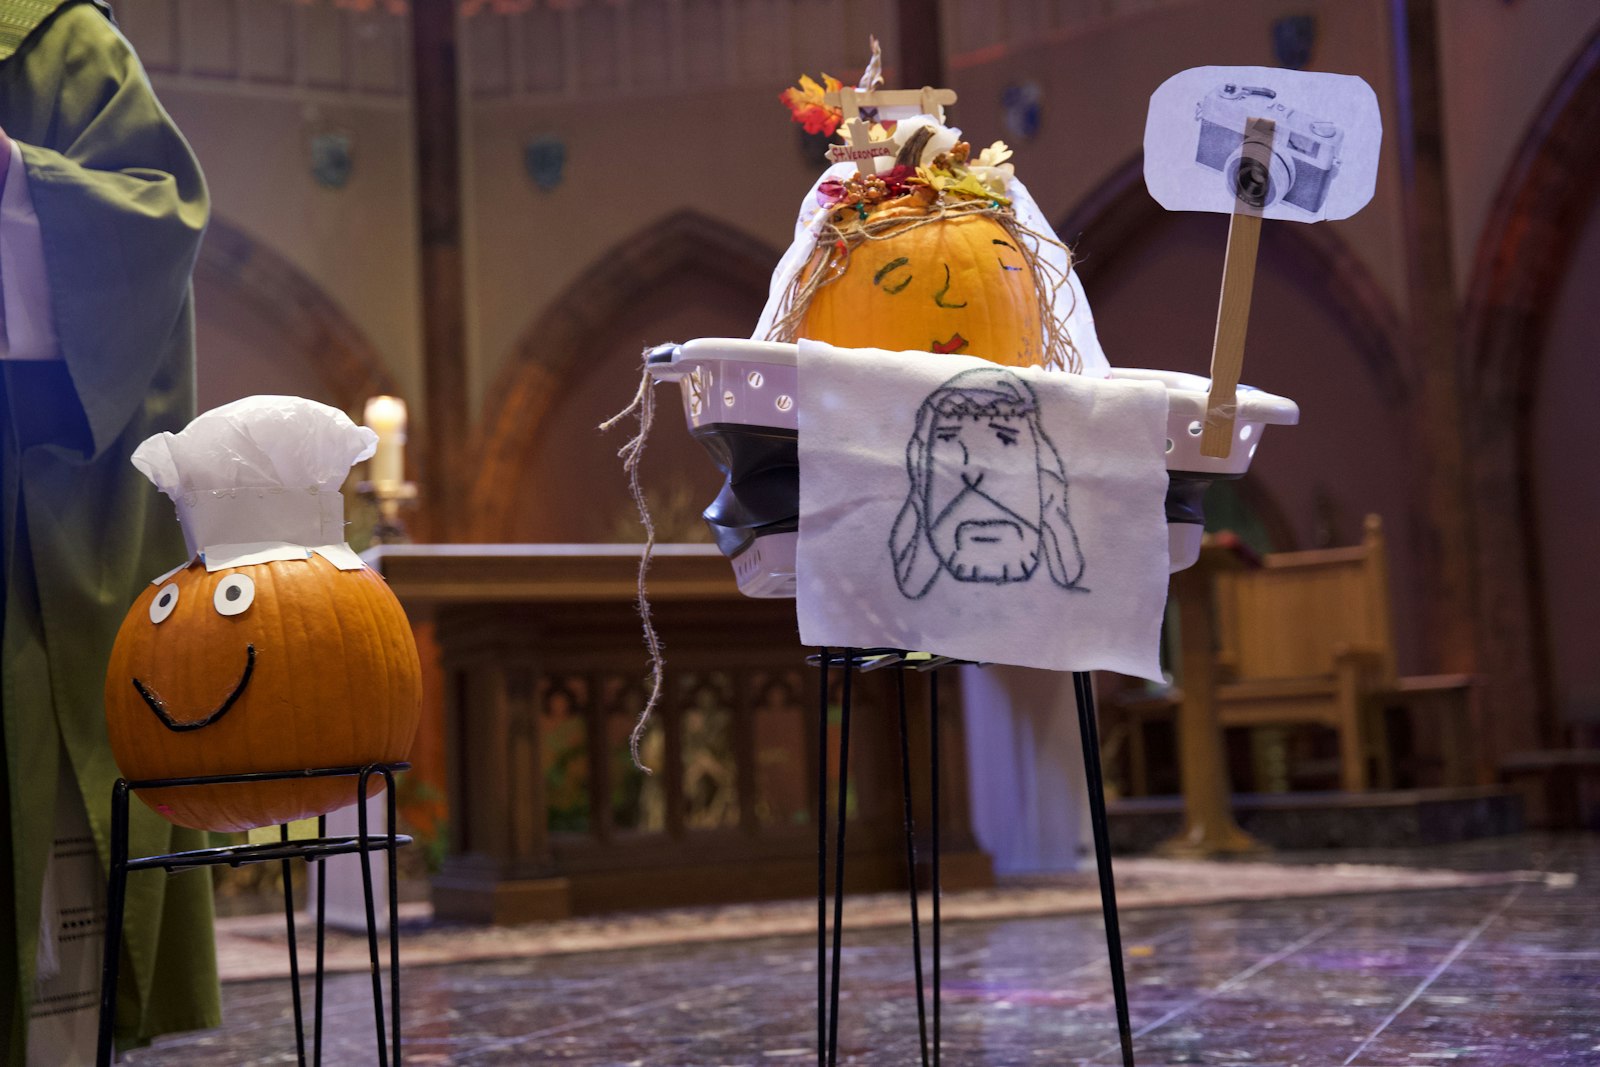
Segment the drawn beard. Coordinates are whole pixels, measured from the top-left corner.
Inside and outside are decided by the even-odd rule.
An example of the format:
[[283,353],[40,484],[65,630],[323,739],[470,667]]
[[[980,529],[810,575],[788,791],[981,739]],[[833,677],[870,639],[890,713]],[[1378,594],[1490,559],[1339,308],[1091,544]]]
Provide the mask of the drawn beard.
[[1040,529],[981,491],[966,486],[929,530],[929,538],[937,554],[951,575],[959,581],[1003,584],[1028,580],[1038,568],[1040,561]]

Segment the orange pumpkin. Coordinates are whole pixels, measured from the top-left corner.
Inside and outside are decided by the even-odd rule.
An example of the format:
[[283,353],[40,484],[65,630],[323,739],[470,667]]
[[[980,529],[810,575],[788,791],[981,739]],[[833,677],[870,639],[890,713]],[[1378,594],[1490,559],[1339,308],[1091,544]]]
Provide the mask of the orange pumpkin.
[[[342,571],[317,554],[307,559],[256,564],[209,573],[198,561],[142,594],[129,611],[115,641],[104,688],[111,749],[125,777],[134,780],[291,770],[405,760],[417,728],[421,695],[419,657],[406,615],[385,582],[369,569]],[[226,785],[171,787],[140,791],[141,799],[173,823],[200,829],[234,831],[322,814],[355,803],[356,782],[340,777]]]
[[900,229],[881,239],[862,242],[852,250],[843,275],[816,288],[798,335],[840,346],[960,353],[1011,366],[1042,364],[1044,353],[1035,274],[1011,235],[997,221],[982,215],[967,215]]

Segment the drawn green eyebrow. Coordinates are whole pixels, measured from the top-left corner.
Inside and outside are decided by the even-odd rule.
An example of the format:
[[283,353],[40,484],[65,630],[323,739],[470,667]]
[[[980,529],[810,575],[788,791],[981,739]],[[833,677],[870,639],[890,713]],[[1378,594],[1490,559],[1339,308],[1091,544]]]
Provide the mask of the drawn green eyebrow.
[[1015,246],[1004,240],[998,239],[992,239],[992,244],[1003,246],[1014,251],[1018,251]]
[[894,270],[898,268],[906,265],[909,261],[907,257],[899,257],[889,262],[882,267],[874,274],[873,281],[874,284],[880,284],[885,276]]

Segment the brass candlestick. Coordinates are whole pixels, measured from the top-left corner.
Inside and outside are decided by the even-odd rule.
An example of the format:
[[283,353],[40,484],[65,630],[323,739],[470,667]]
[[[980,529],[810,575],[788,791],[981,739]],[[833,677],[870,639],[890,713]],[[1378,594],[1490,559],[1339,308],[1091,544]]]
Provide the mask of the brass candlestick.
[[357,484],[357,491],[361,496],[374,502],[378,513],[378,519],[373,528],[370,544],[410,544],[410,538],[401,516],[402,509],[408,505],[414,505],[418,497],[418,489],[415,482],[383,480],[378,482],[364,481]]

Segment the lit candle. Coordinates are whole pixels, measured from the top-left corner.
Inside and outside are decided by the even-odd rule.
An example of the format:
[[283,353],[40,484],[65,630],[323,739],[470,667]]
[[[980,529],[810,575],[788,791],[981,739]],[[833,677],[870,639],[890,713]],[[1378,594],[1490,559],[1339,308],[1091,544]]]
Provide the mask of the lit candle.
[[368,400],[365,409],[364,422],[379,435],[376,450],[370,461],[369,480],[376,485],[395,486],[404,480],[404,447],[406,436],[406,407],[403,400],[394,396],[380,395]]

